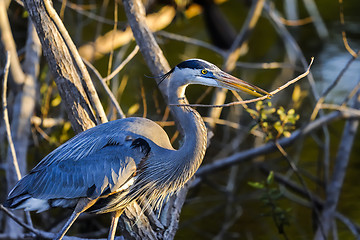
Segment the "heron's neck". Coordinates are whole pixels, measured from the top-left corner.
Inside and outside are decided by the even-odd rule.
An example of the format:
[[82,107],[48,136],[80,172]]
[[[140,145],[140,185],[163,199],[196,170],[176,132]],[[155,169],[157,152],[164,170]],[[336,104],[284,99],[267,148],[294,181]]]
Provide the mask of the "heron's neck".
[[[179,106],[177,105],[189,104],[185,96],[185,90],[186,86],[178,86],[176,94],[169,94],[169,103],[172,104],[171,111],[177,123],[181,129],[183,137],[183,142],[180,148],[176,152],[174,157],[176,161],[171,161],[178,164],[179,164],[178,168],[184,170],[186,181],[194,174],[200,165],[202,161],[205,154],[207,143],[207,131],[204,123],[199,113],[195,110],[188,106]],[[176,159],[177,158],[182,158],[180,159]]]

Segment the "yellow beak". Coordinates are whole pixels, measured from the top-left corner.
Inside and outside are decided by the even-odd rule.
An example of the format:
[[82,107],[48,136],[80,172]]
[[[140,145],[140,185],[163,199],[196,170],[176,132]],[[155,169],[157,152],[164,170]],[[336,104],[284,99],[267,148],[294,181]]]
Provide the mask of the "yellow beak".
[[239,79],[225,72],[221,71],[221,72],[216,73],[216,75],[214,74],[215,79],[217,80],[219,84],[229,89],[237,91],[242,91],[254,96],[259,97],[265,96],[266,95],[270,97],[272,95],[271,94],[264,90],[256,86]]

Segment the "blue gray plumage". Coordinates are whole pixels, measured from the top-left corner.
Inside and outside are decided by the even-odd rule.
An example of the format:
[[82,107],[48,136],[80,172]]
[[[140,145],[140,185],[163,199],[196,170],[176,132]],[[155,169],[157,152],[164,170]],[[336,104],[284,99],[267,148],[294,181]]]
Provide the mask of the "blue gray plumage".
[[[157,124],[147,119],[141,118],[127,118],[106,123],[95,127],[79,134],[55,150],[44,158],[37,166],[16,185],[10,194],[6,203],[8,206],[15,207],[20,206],[29,198],[48,200],[48,207],[45,203],[40,209],[33,209],[42,211],[63,204],[67,207],[74,207],[76,203],[73,199],[84,197],[95,199],[99,197],[113,192],[120,188],[134,175],[136,175],[137,166],[151,154],[151,150],[157,152],[174,151],[164,130]],[[159,158],[159,162],[166,160]]]
[[53,207],[63,207],[74,208],[74,212],[59,234],[57,239],[61,239],[80,213],[84,211],[95,213],[115,212],[108,239],[113,239],[116,227],[117,219],[123,210],[134,200],[142,201],[146,197],[150,207],[159,207],[166,198],[181,188],[194,174],[199,167],[205,154],[207,143],[207,132],[202,118],[195,110],[188,106],[180,106],[188,103],[185,96],[185,89],[190,84],[199,84],[237,90],[242,90],[256,96],[260,96],[269,93],[259,88],[234,77],[222,71],[214,65],[203,60],[197,59],[190,59],[179,64],[163,76],[161,81],[168,81],[168,96],[171,112],[183,134],[183,145],[178,149],[173,148],[166,133],[159,125],[152,121],[144,118],[130,118],[117,120],[102,124],[81,133],[56,149],[48,155],[24,177],[20,180],[9,194],[4,206],[15,208],[22,208],[28,211],[43,211]]

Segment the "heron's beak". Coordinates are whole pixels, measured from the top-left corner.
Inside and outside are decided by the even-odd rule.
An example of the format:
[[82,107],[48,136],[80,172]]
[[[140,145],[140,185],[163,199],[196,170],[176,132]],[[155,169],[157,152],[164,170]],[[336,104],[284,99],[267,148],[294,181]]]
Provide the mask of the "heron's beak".
[[220,71],[222,72],[217,73],[216,75],[214,74],[215,79],[217,80],[219,84],[229,89],[237,91],[243,91],[249,94],[257,97],[261,97],[266,95],[270,97],[272,95],[271,94],[264,90],[258,87],[239,79],[225,72]]

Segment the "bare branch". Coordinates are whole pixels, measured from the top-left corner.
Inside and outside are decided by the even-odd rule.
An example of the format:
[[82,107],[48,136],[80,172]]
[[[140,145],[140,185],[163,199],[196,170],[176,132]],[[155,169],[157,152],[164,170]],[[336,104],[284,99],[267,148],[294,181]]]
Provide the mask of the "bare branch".
[[308,24],[313,22],[313,21],[312,17],[307,17],[303,19],[301,19],[291,20],[280,17],[280,18],[284,25],[291,26],[300,26]]
[[[82,57],[89,60],[94,56],[96,59],[111,51],[111,49],[119,47],[128,43],[133,39],[133,35],[130,27],[128,27],[124,30],[118,30],[114,33],[111,31],[102,36],[97,38],[94,43],[89,43],[84,45],[79,48],[79,51]],[[176,13],[174,7],[169,6],[165,6],[157,12],[146,16],[146,21],[151,31],[157,31],[162,29],[166,27],[170,24],[174,17]],[[114,42],[112,45],[109,39],[114,38]]]
[[329,34],[325,24],[321,17],[321,16],[314,0],[303,0],[305,8],[306,8],[312,19],[315,27],[319,36],[323,39],[325,39],[327,38]]
[[21,175],[18,162],[17,159],[14,144],[11,135],[11,131],[8,114],[7,101],[6,95],[7,89],[7,83],[9,70],[10,64],[11,59],[10,61],[11,56],[9,51],[6,52],[7,59],[4,71],[3,83],[2,104],[3,112],[3,116],[6,128],[7,138],[11,153],[13,161],[13,166],[14,166],[18,181],[19,180],[21,179]]
[[[294,63],[299,58],[301,63],[304,68],[305,69],[307,65],[306,59],[295,39],[292,36],[286,28],[282,23],[278,13],[267,1],[264,6],[264,9],[273,24],[275,29],[282,38],[286,47],[288,51],[289,56],[292,60]],[[313,95],[316,100],[319,99],[319,95],[316,90],[315,83],[314,79],[311,73],[309,73],[308,79],[312,92]]]
[[59,125],[64,124],[65,120],[62,118],[41,118],[37,116],[32,116],[31,121],[31,123],[35,125],[40,126],[40,125],[45,128],[50,128]]
[[15,42],[12,33],[7,13],[6,8],[6,1],[0,1],[0,26],[2,43],[4,44],[6,50],[10,52],[11,56],[11,65],[10,69],[12,77],[15,83],[19,85],[23,84],[23,83],[25,79],[25,75],[21,67],[20,61],[19,61]]
[[255,63],[249,62],[238,62],[240,61],[236,62],[236,66],[238,67],[254,69],[276,69],[285,68],[289,68],[297,70],[302,71],[303,69],[288,63],[276,62]]
[[321,104],[320,108],[323,109],[328,109],[340,111],[350,113],[352,115],[360,117],[360,110],[358,109],[350,108],[342,105],[330,104]]
[[258,1],[253,1],[251,8],[248,14],[244,24],[240,32],[237,36],[228,52],[228,56],[229,55],[233,54],[236,50],[237,49],[242,47],[244,43],[248,40],[249,37],[256,25],[261,15],[264,5],[265,1],[263,0],[256,0]]
[[94,86],[84,64],[76,48],[60,18],[52,6],[49,0],[44,0],[44,5],[47,12],[49,16],[56,26],[65,42],[71,54],[74,59],[76,64],[80,71],[84,82],[84,87],[88,92],[90,101],[99,119],[99,123],[103,123],[108,121],[105,113],[98,96]]
[[[170,69],[169,65],[147,24],[145,17],[145,9],[140,0],[130,0],[128,1],[123,1],[125,11],[131,28],[136,41],[145,60],[150,70],[154,76],[162,75]],[[161,211],[160,222],[168,229],[165,232],[157,231],[156,235],[160,238],[167,239],[172,239],[174,236],[177,229],[179,219],[178,216],[181,210],[182,205],[185,200],[185,198],[188,187],[185,186],[181,191],[180,195],[175,195],[170,198],[166,205]],[[150,240],[153,234],[153,229],[149,228],[146,226],[137,226],[137,223],[134,227],[136,231],[129,232],[129,234],[135,234],[141,238],[145,232],[148,235],[143,236]],[[167,88],[166,84],[161,84],[160,89],[166,101],[167,101]],[[130,210],[134,211],[135,209],[127,207],[125,214],[128,219],[134,219]],[[146,223],[145,219],[139,220],[139,216],[136,217],[136,222]],[[161,81],[158,78],[157,81]]]
[[[326,198],[325,202],[324,209],[321,215],[320,222],[322,223],[323,229],[318,228],[315,235],[314,240],[320,240],[327,239],[329,232],[332,227],[332,223],[340,195],[347,168],[352,147],[358,127],[359,123],[359,119],[349,119],[346,123],[344,129],[339,148],[337,154],[335,162],[333,174],[329,183],[326,188]],[[359,109],[360,107],[360,93],[358,92],[357,96],[354,102],[354,108]]]
[[114,95],[111,91],[110,89],[103,79],[100,74],[97,70],[91,63],[84,59],[83,58],[84,63],[89,67],[96,76],[103,87],[108,95],[112,103],[116,109],[120,118],[124,118],[126,117],[120,106],[117,101]]
[[[20,219],[11,212],[1,204],[0,205],[0,210],[2,210],[4,212],[17,223],[25,229],[36,234],[36,235],[41,236],[41,232],[40,234],[39,231],[30,226],[26,224]],[[54,237],[55,237],[55,235],[51,236]]]
[[[244,161],[249,160],[256,156],[259,156],[273,151],[277,148],[273,142],[269,142],[259,147],[254,148],[244,151],[236,153],[231,156],[225,158],[219,159],[210,164],[204,165],[199,168],[195,175],[198,177],[223,169],[227,168],[232,165],[237,164]],[[354,118],[355,116],[350,113],[342,112],[333,112],[307,124],[304,128],[297,130],[292,133],[290,137],[286,138],[285,137],[278,140],[279,144],[284,147],[290,146],[295,141],[301,137],[306,135],[317,129],[338,119],[343,118]]]
[[[303,189],[304,188],[293,181],[292,181],[286,177],[280,174],[275,172],[274,175],[274,179],[278,182],[283,185],[288,189],[294,192],[299,195],[309,199],[310,201],[309,196],[309,192]],[[360,235],[360,226],[355,223],[349,219],[341,213],[337,211],[335,214],[335,217],[345,224],[350,230],[356,238],[357,239],[359,239]],[[309,204],[303,201],[300,204],[307,207],[312,208],[314,207],[314,203],[316,204],[316,208],[321,209],[323,208],[324,204],[324,202],[320,197],[313,193],[310,193],[311,195],[311,200],[314,202]],[[260,164],[259,166],[261,170],[267,174],[271,171],[265,167],[264,164]],[[285,191],[285,195],[290,195],[286,193]]]
[[[66,1],[66,6],[74,11],[98,22],[110,25],[114,25],[114,20],[109,19],[105,18],[102,16],[97,15],[89,11],[85,10],[82,6],[72,2]],[[118,26],[121,27],[125,24],[123,23],[117,23]],[[64,1],[58,0],[58,2],[62,2]]]
[[342,37],[344,45],[346,49],[353,57],[353,58],[357,58],[359,54],[359,52],[356,53],[350,46],[347,40],[346,33],[344,27],[345,24],[344,15],[343,0],[337,0],[339,1],[339,5],[340,11],[339,10],[340,18],[340,22],[342,26],[343,30],[342,31]]
[[[17,223],[25,229],[29,231],[34,234],[35,234],[36,238],[47,239],[55,239],[56,235],[56,234],[39,230],[34,228],[31,226],[25,223],[11,212],[1,204],[0,205],[0,210],[4,212],[6,214]],[[83,238],[74,237],[68,236],[64,236],[63,239],[66,240],[95,240],[95,239]],[[116,237],[115,240],[124,240],[123,236],[118,236],[120,237]],[[24,234],[23,240],[30,238]],[[103,239],[97,239],[98,240],[105,240]]]
[[[88,128],[95,126],[95,117],[90,106],[88,98],[82,84],[82,80],[72,56],[56,26],[48,15],[41,0],[31,1],[26,0],[24,3],[31,19],[37,31],[44,50],[44,54],[47,58],[49,66],[59,90],[62,100],[65,105],[65,109],[71,122],[75,132],[80,132]],[[60,69],[57,66],[67,66]]]
[[205,48],[215,52],[224,57],[225,57],[225,51],[213,45],[203,41],[185,36],[179,35],[180,34],[171,33],[164,31],[159,31],[154,34],[160,36],[161,36],[166,38],[182,42],[187,43]]
[[106,82],[110,80],[122,70],[126,64],[128,64],[138,52],[139,48],[138,45],[136,45],[132,52],[129,54],[125,60],[121,62],[121,63],[111,74],[104,78],[102,80]]
[[[310,119],[315,119],[319,111],[321,104],[325,101],[325,97],[330,93],[332,89],[336,87],[336,86],[339,82],[345,73],[351,65],[357,58],[352,56],[341,70],[337,76],[334,80],[324,91],[321,96],[318,100],[315,106]],[[360,52],[360,50],[359,50],[357,54],[359,54]]]

